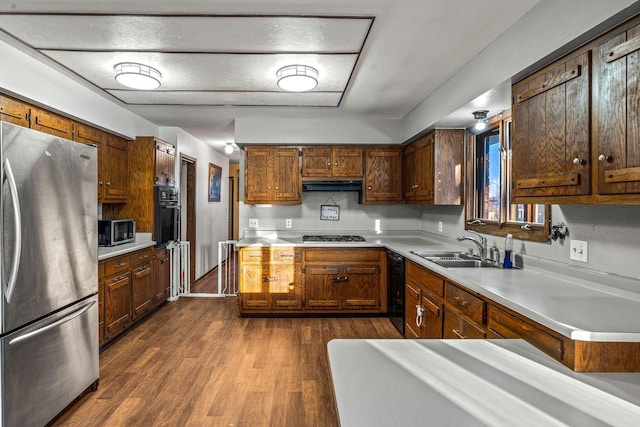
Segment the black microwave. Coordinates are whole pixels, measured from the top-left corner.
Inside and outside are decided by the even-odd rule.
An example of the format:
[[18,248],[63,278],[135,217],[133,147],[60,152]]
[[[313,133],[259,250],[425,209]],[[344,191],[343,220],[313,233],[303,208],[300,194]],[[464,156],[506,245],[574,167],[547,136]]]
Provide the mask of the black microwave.
[[98,246],[114,246],[122,244],[134,242],[135,240],[135,235],[136,221],[132,219],[114,219],[110,220],[98,220]]

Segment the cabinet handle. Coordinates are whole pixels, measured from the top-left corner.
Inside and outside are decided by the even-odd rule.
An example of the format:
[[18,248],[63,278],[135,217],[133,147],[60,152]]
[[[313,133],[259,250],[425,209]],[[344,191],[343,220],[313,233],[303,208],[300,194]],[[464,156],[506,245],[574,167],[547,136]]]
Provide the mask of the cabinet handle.
[[604,154],[601,154],[598,156],[598,160],[601,161],[605,161],[609,160],[609,156],[608,156]]
[[423,318],[424,308],[419,305],[416,305],[416,322],[415,322],[418,327],[421,327],[423,322]]
[[582,159],[581,159],[577,157],[573,159],[573,164],[578,165],[583,163]]
[[265,276],[264,281],[278,281],[278,276]]
[[115,267],[118,268],[125,266],[126,264],[125,262],[121,262],[117,264],[116,263]]
[[460,339],[465,339],[467,338],[458,331],[459,330],[454,329],[453,328],[453,333]]
[[456,294],[453,298],[460,306],[465,307],[469,305],[469,302],[466,301],[461,297],[457,295]]
[[348,281],[348,276],[338,276],[332,279],[334,283],[344,282]]

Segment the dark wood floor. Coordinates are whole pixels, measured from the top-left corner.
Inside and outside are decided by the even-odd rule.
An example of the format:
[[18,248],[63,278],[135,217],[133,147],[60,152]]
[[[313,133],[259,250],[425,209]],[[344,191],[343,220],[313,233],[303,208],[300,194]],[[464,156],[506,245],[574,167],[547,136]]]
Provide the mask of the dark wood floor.
[[100,384],[98,390],[83,397],[55,422],[54,426],[279,426],[315,426],[330,427],[339,425],[333,402],[326,343],[333,338],[401,338],[387,318],[238,318],[235,297],[221,299],[199,298],[184,298],[168,303],[148,319],[100,354]]
[[[190,288],[191,293],[218,293],[218,275],[222,273],[223,279],[223,287],[225,286],[225,282],[231,282],[235,281],[235,290],[237,290],[237,257],[234,257],[227,260],[223,261],[222,265],[216,268],[193,283]],[[222,294],[234,294],[234,283],[228,283],[228,289],[222,289]],[[229,272],[226,271],[229,267]]]

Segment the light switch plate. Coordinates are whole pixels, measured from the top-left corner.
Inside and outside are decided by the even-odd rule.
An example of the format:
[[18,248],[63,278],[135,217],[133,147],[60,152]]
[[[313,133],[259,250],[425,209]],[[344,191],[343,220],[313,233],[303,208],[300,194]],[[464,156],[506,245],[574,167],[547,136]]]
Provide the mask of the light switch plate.
[[444,222],[440,221],[438,223],[438,231],[441,232],[443,231],[443,223]]
[[249,228],[258,228],[258,219],[256,218],[250,218],[249,221]]
[[588,242],[584,241],[576,240],[572,239],[570,242],[570,259],[578,261],[588,263]]
[[285,219],[285,227],[288,228],[292,228],[292,219]]

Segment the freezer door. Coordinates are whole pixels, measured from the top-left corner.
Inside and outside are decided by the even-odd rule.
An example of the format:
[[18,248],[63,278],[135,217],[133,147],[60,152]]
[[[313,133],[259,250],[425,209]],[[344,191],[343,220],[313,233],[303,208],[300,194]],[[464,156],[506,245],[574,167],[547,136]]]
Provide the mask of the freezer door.
[[2,408],[2,426],[31,426],[40,427],[45,425],[98,379],[98,329],[97,296],[92,296],[64,310],[6,336],[1,339],[2,362],[1,366]]
[[97,185],[97,151],[94,147],[73,142],[7,123],[0,123],[2,188],[1,206],[2,216],[2,252],[0,269],[2,278],[2,330],[3,334],[97,292],[97,198],[95,189]]

